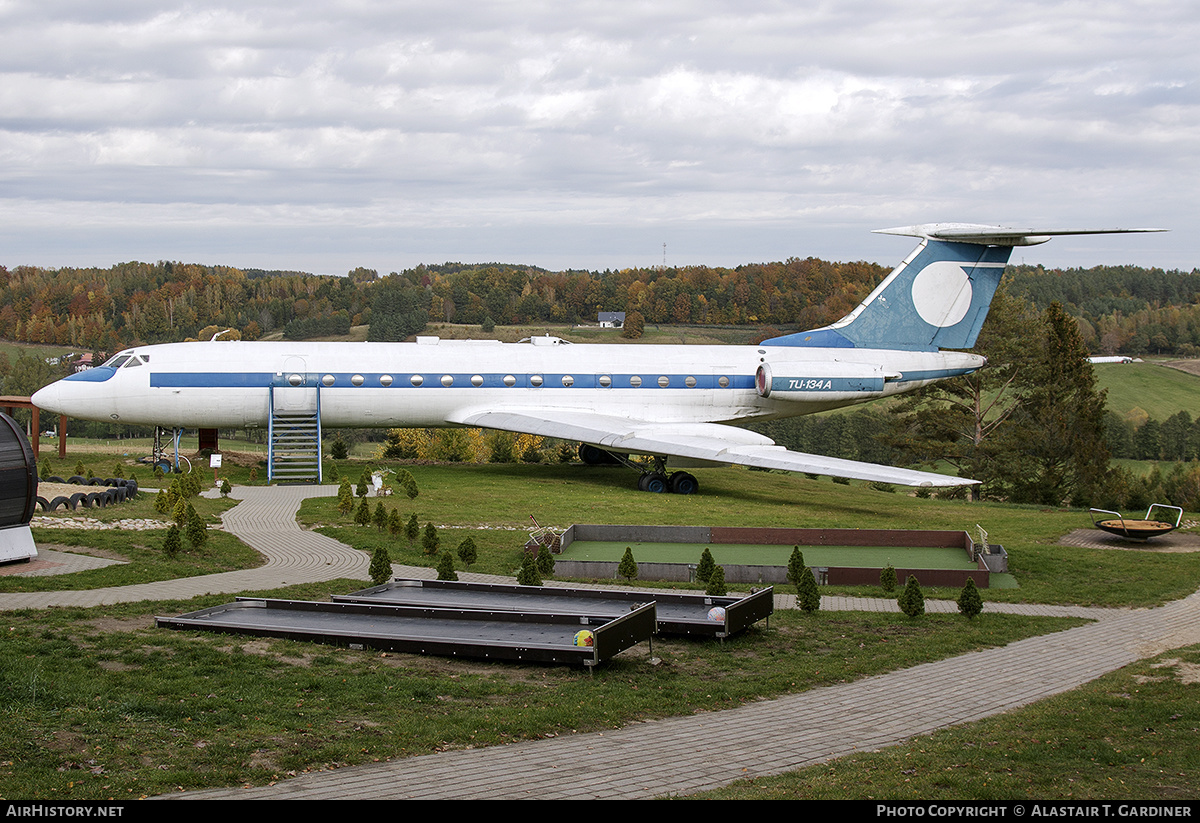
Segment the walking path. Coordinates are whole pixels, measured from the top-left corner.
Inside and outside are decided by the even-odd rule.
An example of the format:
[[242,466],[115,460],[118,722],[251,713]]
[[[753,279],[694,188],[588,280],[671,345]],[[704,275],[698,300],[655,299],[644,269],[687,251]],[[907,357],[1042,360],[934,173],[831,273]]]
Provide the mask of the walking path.
[[188,599],[202,595],[260,590],[345,577],[368,579],[369,558],[364,553],[318,533],[301,529],[295,519],[301,501],[309,497],[337,495],[337,486],[280,486],[276,487],[236,487],[231,495],[242,502],[222,515],[223,527],[265,556],[267,562],[260,568],[127,586],[75,591],[0,594],[0,610],[62,606],[87,607],[133,601]]
[[[988,604],[989,611],[1093,618],[1096,622],[1074,629],[837,686],[824,687],[731,710],[632,724],[619,729],[480,749],[455,751],[299,776],[272,786],[210,790],[170,795],[162,799],[383,799],[387,798],[588,799],[629,799],[693,793],[742,779],[785,772],[850,754],[896,744],[912,737],[1013,709],[1073,688],[1137,660],[1200,641],[1200,592],[1160,608],[1135,610]],[[87,606],[141,599],[182,599],[209,593],[231,593],[341,577],[366,579],[367,555],[296,525],[295,514],[304,497],[336,495],[336,487],[319,487],[244,487],[234,490],[241,503],[223,516],[224,527],[268,557],[260,569],[113,589],[0,595],[0,610],[64,605]],[[822,609],[895,611],[894,600],[822,597]],[[397,575],[431,577],[431,570],[394,566]],[[955,611],[954,603],[927,600],[927,611]],[[794,597],[777,594],[776,608],[792,608]]]

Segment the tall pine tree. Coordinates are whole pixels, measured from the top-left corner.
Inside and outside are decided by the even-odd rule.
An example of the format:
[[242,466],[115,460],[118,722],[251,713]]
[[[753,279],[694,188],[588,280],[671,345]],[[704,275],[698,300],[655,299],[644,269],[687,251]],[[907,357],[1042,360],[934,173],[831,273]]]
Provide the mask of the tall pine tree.
[[1052,303],[1044,314],[1043,333],[1033,348],[1035,355],[1026,372],[1021,404],[1015,409],[1002,439],[1005,459],[1000,464],[1000,477],[1011,501],[1057,506],[1068,500],[1078,505],[1085,504],[1102,489],[1107,479],[1109,455],[1104,426],[1105,392],[1099,388],[1076,322],[1059,303]]

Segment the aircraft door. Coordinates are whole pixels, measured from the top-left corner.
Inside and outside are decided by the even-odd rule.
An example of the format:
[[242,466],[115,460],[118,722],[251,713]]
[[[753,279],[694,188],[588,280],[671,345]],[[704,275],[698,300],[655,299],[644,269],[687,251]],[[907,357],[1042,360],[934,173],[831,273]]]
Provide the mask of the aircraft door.
[[291,356],[285,359],[282,370],[276,373],[274,384],[274,412],[295,412],[315,410],[317,401],[316,377],[308,374],[306,361],[303,357]]

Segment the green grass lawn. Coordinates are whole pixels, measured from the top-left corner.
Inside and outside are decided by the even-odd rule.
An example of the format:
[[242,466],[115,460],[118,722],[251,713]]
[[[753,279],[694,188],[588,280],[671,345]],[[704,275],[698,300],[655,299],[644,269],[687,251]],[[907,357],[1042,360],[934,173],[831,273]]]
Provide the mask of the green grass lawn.
[[[1148,606],[1185,596],[1200,587],[1200,555],[1091,550],[1056,545],[1060,535],[1091,524],[1086,511],[917,498],[789,475],[729,469],[697,470],[702,492],[689,498],[636,492],[633,474],[622,469],[551,465],[409,465],[421,491],[416,499],[389,497],[384,504],[437,526],[447,548],[472,535],[481,549],[474,571],[513,574],[531,515],[559,529],[574,522],[974,530],[976,522],[1007,549],[1020,589],[983,591],[984,613],[972,622],[955,615],[930,615],[914,620],[896,614],[779,612],[769,623],[723,644],[656,638],[652,666],[645,648],[625,651],[590,675],[570,669],[389,655],[298,642],[155,629],[152,619],[229,601],[224,595],[183,601],[3,613],[4,643],[0,643],[0,798],[71,799],[131,798],[188,788],[267,782],[305,771],[475,745],[492,745],[708,710],[872,675],[1079,624],[988,612],[988,602]],[[738,787],[749,796],[936,797],[983,799],[1041,792],[1046,796],[1115,796],[1132,775],[1136,791],[1200,792],[1191,753],[1196,727],[1194,685],[1170,678],[1155,686],[1119,679],[1085,689],[995,720],[1002,726],[973,724],[891,751],[810,769],[777,788]],[[176,567],[160,556],[153,533],[109,534],[104,550],[131,559],[123,581],[166,578],[259,563],[253,552],[238,560],[236,546],[183,558]],[[354,526],[329,498],[305,502],[300,520],[364,550],[385,544],[395,562],[434,566],[432,559],[374,527]],[[341,580],[255,595],[320,599],[363,587],[363,580]],[[51,583],[4,580],[11,587],[109,585],[96,572],[62,577]],[[149,497],[92,513],[105,518],[154,515]],[[99,532],[46,530],[37,539],[100,545]],[[351,460],[337,468],[354,479],[376,461]],[[202,515],[213,522],[229,501],[201,501]],[[877,586],[821,591],[880,597]],[[926,597],[954,597],[957,591],[926,590]],[[1130,670],[1153,677],[1148,664]]]
[[[792,550],[792,546],[749,544],[706,544],[608,541],[573,541],[561,555],[562,559],[618,562],[628,546],[637,561],[662,563],[697,563],[704,548],[709,548],[715,562],[722,565],[765,565],[786,566]],[[805,565],[819,567],[881,568],[886,565],[907,568],[948,569],[975,569],[977,565],[968,559],[964,550],[948,548],[834,546],[801,546]]]

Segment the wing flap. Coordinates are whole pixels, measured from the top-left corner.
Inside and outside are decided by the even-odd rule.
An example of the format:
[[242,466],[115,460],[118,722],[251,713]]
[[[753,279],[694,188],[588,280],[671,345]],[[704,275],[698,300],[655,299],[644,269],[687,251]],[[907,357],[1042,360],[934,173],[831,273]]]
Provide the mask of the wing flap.
[[712,423],[687,423],[655,424],[596,414],[572,412],[510,410],[486,411],[475,410],[459,413],[452,422],[467,426],[488,428],[584,442],[617,452],[675,457],[760,468],[800,472],[911,486],[942,487],[974,484],[978,481],[932,473],[790,451],[776,444],[766,436],[740,428]]

